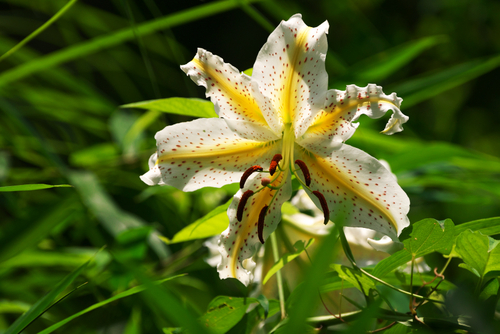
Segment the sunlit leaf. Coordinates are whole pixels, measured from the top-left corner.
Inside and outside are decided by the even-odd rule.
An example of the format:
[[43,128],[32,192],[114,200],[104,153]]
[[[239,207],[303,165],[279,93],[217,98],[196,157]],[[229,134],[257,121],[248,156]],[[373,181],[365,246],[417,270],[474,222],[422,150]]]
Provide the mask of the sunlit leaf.
[[221,233],[229,226],[229,219],[227,215],[227,209],[231,201],[229,201],[224,204],[219,206],[200,219],[187,226],[176,234],[172,239],[162,238],[167,244],[183,242],[190,240],[200,239],[210,237]]
[[451,251],[453,243],[455,226],[451,220],[447,218],[443,223],[433,219],[424,219],[410,226],[412,228],[409,237],[403,241],[404,248],[378,263],[374,269],[373,274],[378,277],[382,277],[401,266],[412,260],[412,258],[417,258],[436,251]]
[[459,265],[477,275],[482,280],[489,273],[495,271],[500,271],[500,247],[498,247],[499,241],[493,239],[478,232],[473,232],[469,230],[463,232],[457,237],[456,244],[456,251],[465,263]]
[[206,100],[190,98],[172,98],[140,102],[123,105],[122,108],[138,108],[163,112],[187,116],[207,118],[214,117],[218,117],[214,110],[214,106],[212,102]]
[[467,230],[471,230],[473,231],[480,232],[481,234],[490,236],[493,235],[500,234],[500,217],[491,217],[493,218],[488,218],[476,220],[458,225],[455,228],[455,235],[459,236],[458,235]]
[[0,187],[0,192],[6,192],[25,191],[29,191],[46,189],[60,187],[73,187],[70,185],[57,185],[37,184],[23,184],[25,185],[4,186]]

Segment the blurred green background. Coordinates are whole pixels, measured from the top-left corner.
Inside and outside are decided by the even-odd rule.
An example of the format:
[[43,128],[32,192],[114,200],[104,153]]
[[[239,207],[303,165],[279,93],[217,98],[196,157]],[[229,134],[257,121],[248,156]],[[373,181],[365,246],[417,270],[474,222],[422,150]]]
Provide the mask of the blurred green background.
[[[178,67],[192,59],[198,46],[207,49],[243,71],[252,67],[258,52],[272,29],[295,13],[302,12],[305,23],[313,27],[329,20],[327,67],[330,88],[345,90],[345,85],[375,83],[403,98],[402,111],[410,117],[404,132],[388,138],[379,133],[386,121],[361,119],[361,125],[349,143],[389,162],[412,202],[410,217],[412,223],[422,218],[451,219],[456,223],[500,215],[500,138],[497,105],[500,56],[500,2],[494,0],[467,0],[371,1],[365,0],[269,1],[162,1],[146,0],[82,1],[78,1],[56,22],[15,53],[0,61],[0,186],[24,184],[70,184],[75,187],[0,193],[0,332],[67,275],[106,245],[90,268],[73,283],[90,282],[29,326],[25,333],[35,333],[68,316],[135,285],[139,276],[127,263],[150,278],[159,279],[182,273],[190,273],[167,283],[176,299],[195,314],[203,314],[209,301],[217,295],[245,295],[248,291],[234,281],[219,281],[217,272],[203,261],[208,254],[201,241],[166,245],[157,238],[159,234],[168,238],[232,197],[234,186],[184,193],[170,187],[147,187],[138,177],[147,170],[147,161],[155,147],[154,134],[167,125],[192,119],[186,116],[119,107],[132,102],[172,97],[204,97],[204,90],[189,80]],[[147,296],[134,296],[113,303],[67,324],[66,333],[152,333],[176,324]],[[68,2],[56,0],[0,0],[0,56],[41,26]]]

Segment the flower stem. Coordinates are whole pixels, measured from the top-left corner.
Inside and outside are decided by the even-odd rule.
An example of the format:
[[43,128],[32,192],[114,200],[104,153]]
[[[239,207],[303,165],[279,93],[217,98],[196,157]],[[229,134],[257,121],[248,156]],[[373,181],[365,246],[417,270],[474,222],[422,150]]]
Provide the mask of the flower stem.
[[437,303],[444,304],[444,302],[426,297],[403,290],[392,285],[373,275],[369,273],[365,270],[357,266],[354,259],[353,255],[344,233],[342,226],[339,226],[338,229],[340,236],[341,242],[344,252],[354,268],[360,271],[367,276],[376,281],[390,288],[403,294],[409,295],[414,298],[428,300]]
[[[276,274],[277,283],[278,287],[278,291],[280,304],[281,314],[281,319],[284,319],[286,317],[285,308],[285,300],[284,296],[283,283],[282,279],[281,270],[278,270]],[[277,263],[280,259],[277,240],[275,231],[270,235],[271,243],[272,243],[273,255],[275,263]]]

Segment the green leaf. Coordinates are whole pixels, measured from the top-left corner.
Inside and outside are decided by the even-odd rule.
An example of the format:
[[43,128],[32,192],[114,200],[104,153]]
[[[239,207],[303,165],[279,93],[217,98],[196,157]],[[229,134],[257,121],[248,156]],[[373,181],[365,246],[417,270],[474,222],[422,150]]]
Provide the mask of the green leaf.
[[[349,281],[344,280],[335,272],[335,276],[331,276],[325,279],[322,283],[323,283],[320,288],[321,293],[325,293],[349,288],[353,288],[355,286]],[[410,286],[410,276],[412,275],[402,272],[394,272],[386,275],[384,278],[385,282],[395,286]],[[416,286],[421,286],[433,280],[435,277],[434,275],[426,274],[419,274],[413,276],[413,284]],[[439,285],[439,289],[445,291],[454,289],[457,287],[454,284],[446,280],[445,280]],[[376,281],[372,281],[377,285],[381,285],[381,283]],[[373,271],[368,268],[365,268],[366,271],[371,272]]]
[[0,63],[4,59],[15,52],[35,37],[45,30],[60,17],[70,8],[75,4],[77,0],[71,0],[45,23],[40,27],[26,37],[14,47],[5,53],[0,57]]
[[465,223],[455,226],[455,235],[459,236],[458,235],[465,231],[470,229],[470,230],[479,232],[485,235],[491,235],[500,234],[500,217],[493,217],[489,218],[481,219]]
[[36,245],[52,231],[56,226],[65,224],[76,216],[81,205],[73,192],[71,195],[50,207],[46,214],[41,213],[39,218],[35,220],[26,222],[20,222],[5,229],[0,236],[0,263],[14,256],[23,251],[31,248]]
[[391,49],[384,51],[353,66],[350,71],[354,72],[354,77],[356,81],[363,81],[376,82],[381,81],[407,64],[424,51],[435,45],[447,41],[447,37],[443,35],[426,37],[400,45]]
[[457,237],[456,244],[456,251],[464,261],[460,266],[470,271],[476,275],[482,280],[488,273],[495,271],[500,271],[500,247],[498,247],[499,242],[479,232],[474,232],[467,230],[462,233]]
[[269,279],[279,270],[285,266],[286,264],[290,262],[297,257],[308,248],[311,246],[315,239],[311,238],[305,245],[303,240],[299,240],[293,245],[296,251],[292,253],[287,253],[282,256],[279,261],[274,264],[269,270],[266,275],[263,281],[263,284],[266,284]]
[[35,184],[23,184],[25,185],[4,186],[0,187],[0,192],[6,192],[25,191],[29,191],[46,189],[60,187],[72,187],[72,185],[65,185],[67,184],[59,185]]
[[[331,255],[336,245],[337,235],[333,228],[328,236],[327,235],[319,246],[312,260],[312,266],[309,268],[303,283],[293,291],[294,298],[290,302],[292,295],[287,300],[287,309],[289,317],[284,329],[287,334],[301,334],[305,333],[307,327],[306,322],[307,317],[316,309],[318,290],[321,284],[321,278],[326,271],[331,260]],[[336,222],[340,222],[344,219],[340,217]]]
[[495,296],[498,294],[500,288],[500,284],[498,278],[493,278],[485,284],[485,285],[479,296],[479,300],[485,301],[490,298],[490,297]]
[[46,310],[53,302],[59,294],[69,286],[82,272],[87,266],[89,262],[87,262],[81,266],[65,277],[62,281],[57,284],[55,288],[42,298],[35,303],[31,308],[14,322],[7,330],[4,334],[16,334],[20,332],[43,313],[46,311]]
[[115,144],[108,142],[84,148],[84,149],[73,152],[69,157],[70,164],[74,166],[81,167],[91,167],[98,166],[104,164],[108,164],[119,159],[119,154],[117,146]]
[[362,292],[367,296],[369,295],[371,289],[375,289],[375,282],[371,279],[358,270],[337,264],[333,264],[329,266],[339,274],[340,278],[350,283],[355,287]]
[[233,1],[219,1],[205,4],[169,15],[137,25],[131,28],[127,28],[94,38],[49,54],[45,56],[38,57],[30,61],[24,63],[12,69],[4,71],[0,74],[0,86],[4,86],[8,83],[30,76],[37,72],[56,66],[75,59],[82,58],[107,48],[122,44],[138,37],[148,35],[160,30],[171,28],[192,21],[232,9],[237,7],[240,3]]
[[[52,332],[78,317],[103,306],[120,299],[136,294],[143,291],[147,289],[147,286],[141,285],[142,286],[137,286],[130,289],[117,294],[112,297],[92,305],[79,312],[76,313],[54,324],[48,328],[38,333],[40,334],[47,334]],[[151,284],[157,285],[161,284],[165,282],[181,276],[186,275],[184,274],[179,275],[153,282]]]
[[225,333],[238,323],[244,316],[248,307],[251,303],[258,302],[255,298],[244,298],[221,296],[219,296],[210,302],[207,312],[199,318],[199,322],[204,326],[210,329],[210,332],[217,334],[221,334]]
[[[436,251],[443,252],[450,252],[452,248],[454,236],[454,224],[449,218],[442,222],[429,218],[420,221],[410,226],[411,232],[409,237],[403,241],[404,248],[378,263],[374,269],[373,276],[381,277],[412,260],[412,258],[417,258]],[[407,233],[405,228],[403,234]]]
[[[147,225],[143,220],[125,211],[121,210],[109,195],[103,188],[95,175],[90,172],[84,171],[74,171],[67,174],[69,178],[80,195],[84,204],[89,208],[113,237],[117,238],[119,234],[128,229],[136,228]],[[161,258],[165,258],[168,254],[164,244],[158,238],[153,236],[158,233],[154,231],[148,241],[151,247],[157,254]]]
[[203,217],[197,220],[193,223],[187,226],[177,233],[176,233],[172,239],[161,237],[162,240],[168,244],[183,242],[190,240],[202,239],[222,233],[229,225],[229,219],[227,215],[227,210],[232,200],[230,200],[224,204],[219,206]]
[[187,116],[207,118],[218,117],[215,112],[213,103],[209,101],[195,98],[181,98],[173,97],[175,98],[170,98],[155,100],[133,103],[121,106],[124,108],[138,108],[156,111]]
[[420,78],[409,81],[393,88],[397,92],[399,96],[404,96],[404,103],[405,107],[412,106],[437,95],[445,91],[469,81],[490,71],[496,68],[500,65],[500,56],[495,56],[488,59],[478,59],[462,64],[458,65],[446,70]]

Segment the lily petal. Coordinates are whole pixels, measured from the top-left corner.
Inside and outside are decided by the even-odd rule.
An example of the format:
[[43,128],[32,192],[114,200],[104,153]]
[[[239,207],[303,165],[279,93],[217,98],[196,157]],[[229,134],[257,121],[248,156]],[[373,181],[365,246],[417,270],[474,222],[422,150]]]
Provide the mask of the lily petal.
[[[257,189],[262,188],[261,182],[263,178],[270,178],[269,173],[262,172],[251,176],[247,181],[244,188],[238,191],[228,209],[228,215],[230,219],[230,223],[227,229],[221,235],[219,243],[219,250],[221,254],[221,261],[218,267],[219,274],[221,279],[232,277],[240,280],[243,284],[248,285],[252,280],[252,274],[251,270],[255,264],[251,259],[257,246],[261,244],[258,234],[258,226],[259,214],[265,206],[269,207],[264,221],[263,238],[265,241],[268,237],[276,228],[281,219],[281,205],[290,198],[292,193],[290,173],[286,173],[287,177],[286,183],[278,190],[267,187],[258,192]],[[248,201],[243,212],[243,217],[241,222],[236,219],[238,206],[243,194],[249,190],[256,192]],[[281,183],[284,173],[280,173],[280,176],[275,179],[271,186],[276,186]]]
[[149,164],[150,170],[140,178],[148,185],[162,184],[168,184],[184,191],[192,191],[206,186],[219,187],[231,183],[238,182],[246,169],[253,165],[268,165],[274,155],[280,151],[280,142],[272,132],[261,127],[256,127],[248,122],[231,122],[231,126],[223,119],[214,118],[210,119],[198,119],[190,122],[180,123],[167,127],[157,133],[155,137],[157,141],[157,151],[150,159]]
[[232,120],[240,120],[254,122],[264,127],[268,127],[267,123],[254,99],[252,95],[252,82],[251,78],[230,64],[225,63],[223,59],[203,49],[199,48],[193,60],[180,68],[199,86],[206,87],[206,96],[209,97],[215,106],[215,112],[221,117]]
[[297,140],[300,145],[318,154],[324,154],[332,149],[337,149],[341,147],[343,143],[352,136],[359,124],[351,122],[357,121],[360,116],[364,114],[372,118],[380,118],[389,110],[393,110],[393,115],[382,132],[389,135],[403,130],[402,126],[409,118],[399,110],[402,100],[393,93],[389,95],[384,94],[381,87],[374,84],[370,84],[362,88],[355,85],[348,85],[345,91],[333,90],[327,91],[326,101],[323,110],[316,114],[310,126],[302,137]]
[[[397,183],[396,178],[377,160],[366,153],[349,145],[345,144],[340,149],[330,151],[331,155],[326,157],[313,154],[296,148],[296,154],[300,154],[303,160],[308,166],[312,180],[310,188],[323,194],[326,200],[330,213],[330,218],[334,223],[337,216],[343,212],[345,226],[369,228],[388,236],[395,240],[404,227],[409,225],[407,214],[409,210],[409,200],[406,194]],[[322,208],[319,201],[306,189],[318,208]]]
[[271,109],[263,110],[266,120],[277,116],[281,124],[291,123],[295,131],[295,136],[299,137],[305,132],[314,115],[322,108],[324,100],[324,93],[327,89],[328,76],[324,64],[326,56],[327,46],[326,34],[329,26],[327,21],[315,28],[308,27],[303,21],[300,14],[296,14],[287,21],[282,21],[278,27],[273,31],[259,53],[253,68],[252,78],[259,82],[259,88],[262,94],[267,97],[272,105]]

